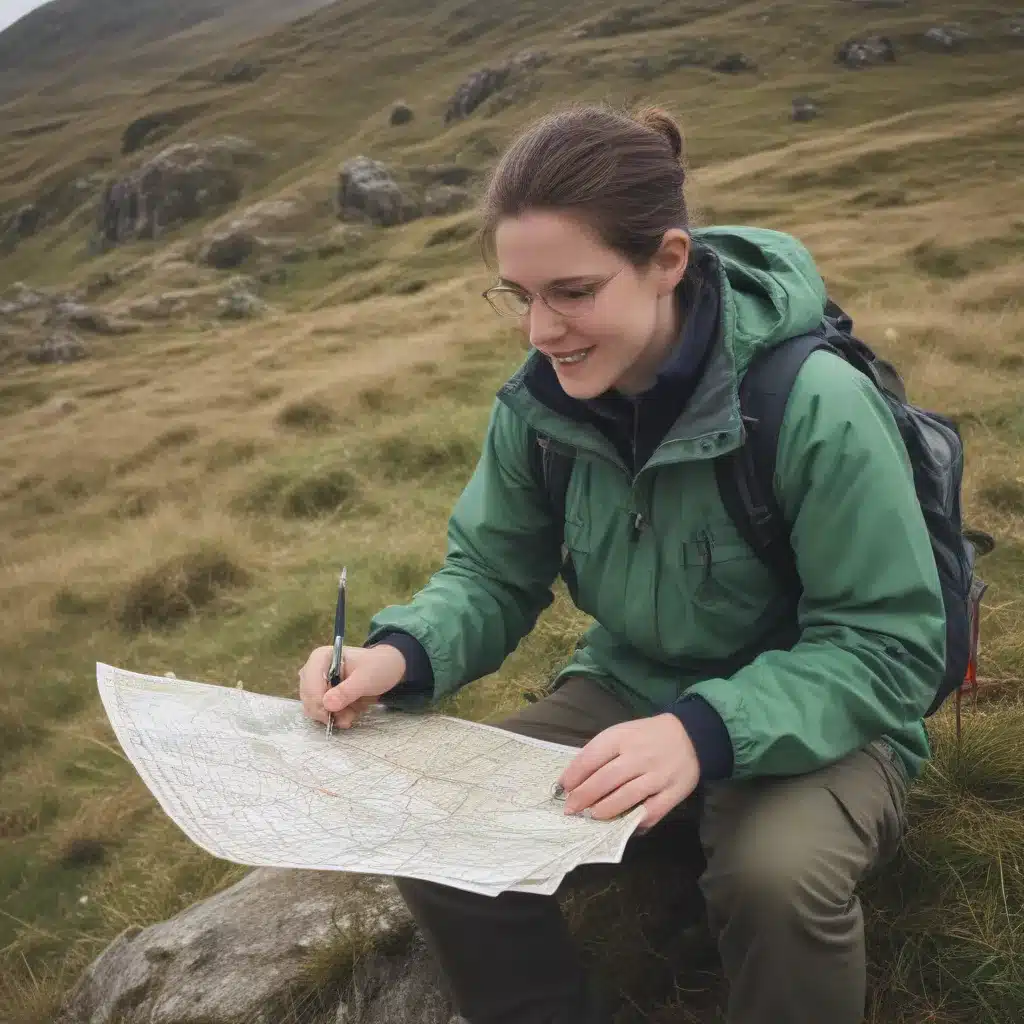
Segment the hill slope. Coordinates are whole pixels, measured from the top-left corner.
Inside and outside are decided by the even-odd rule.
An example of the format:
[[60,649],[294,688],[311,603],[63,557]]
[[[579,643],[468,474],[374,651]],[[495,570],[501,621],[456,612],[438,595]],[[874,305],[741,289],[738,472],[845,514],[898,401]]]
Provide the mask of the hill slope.
[[[1019,398],[1024,370],[1024,180],[1024,62],[1012,20],[989,4],[950,0],[939,12],[851,3],[708,0],[624,8],[549,0],[344,1],[182,71],[134,79],[97,74],[71,96],[36,90],[7,105],[0,143],[0,222],[30,203],[42,210],[40,225],[0,256],[0,534],[5,538],[0,580],[0,1020],[46,1022],[83,965],[125,926],[164,918],[238,875],[178,835],[117,751],[95,693],[95,660],[292,696],[296,666],[330,626],[332,572],[348,561],[353,642],[380,605],[406,598],[443,558],[445,517],[473,464],[494,391],[522,353],[478,296],[484,284],[467,209],[426,204],[428,190],[479,187],[503,144],[530,118],[567,100],[656,101],[673,108],[687,129],[692,205],[701,221],[752,223],[794,232],[811,246],[833,295],[854,317],[859,334],[897,362],[916,401],[958,416],[968,443],[966,517],[999,543],[985,563],[984,700],[966,717],[963,755],[957,755],[951,713],[931,722],[937,760],[917,789],[905,856],[869,890],[874,1022],[1008,1024],[1024,1016],[1022,771],[1024,643],[1024,427]],[[237,170],[241,194],[157,235],[96,247],[95,209],[107,178],[124,177],[168,146],[241,137],[260,157]],[[583,624],[562,595],[502,671],[461,693],[450,710],[481,720],[520,704],[571,647]],[[382,161],[425,215],[391,228],[336,218],[338,164],[360,154]],[[444,120],[449,101],[469,73],[527,51],[546,52],[466,117]],[[677,992],[629,991],[647,1021],[693,1020],[690,992],[702,984],[681,966]],[[855,71],[835,63],[835,49],[849,37],[876,32],[894,40],[897,60]],[[31,364],[24,349],[57,332],[80,342],[86,358],[66,364]],[[126,126],[171,110],[186,114],[123,155]],[[227,231],[254,236],[224,270],[209,264],[212,236]],[[956,19],[971,35],[954,53],[927,42],[925,31]],[[791,121],[791,101],[805,95],[820,107],[817,120]],[[240,322],[222,315],[240,291],[259,300]],[[615,931],[591,938],[614,974]],[[714,66],[739,51],[757,68],[728,74]],[[261,70],[252,80],[224,81],[239,60]],[[412,121],[390,124],[395,101],[411,104]]]
[[[152,73],[153,67],[172,68],[217,51],[235,42],[324,6],[330,0],[287,0],[283,3],[264,0],[158,0],[52,0],[24,16],[0,34],[0,104],[31,89],[35,85],[67,88],[93,74],[108,74],[119,66]],[[140,48],[144,50],[146,63],[140,62]]]

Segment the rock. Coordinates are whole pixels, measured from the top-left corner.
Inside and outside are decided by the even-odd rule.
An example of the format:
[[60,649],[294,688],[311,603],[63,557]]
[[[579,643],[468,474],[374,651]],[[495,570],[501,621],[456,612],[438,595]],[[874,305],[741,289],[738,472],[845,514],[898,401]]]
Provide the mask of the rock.
[[444,118],[445,124],[467,117],[483,103],[504,88],[512,81],[520,78],[525,74],[542,66],[550,60],[549,54],[540,50],[523,51],[496,67],[486,67],[473,72],[458,88],[447,104]]
[[126,177],[109,182],[103,192],[97,216],[97,232],[104,244],[117,244],[133,238],[156,238],[162,229],[202,217],[238,199],[242,192],[244,183],[242,170],[260,161],[262,157],[252,144],[243,139],[227,136],[203,143],[181,143],[163,150]]
[[410,123],[414,118],[414,112],[405,102],[398,102],[393,107],[389,118],[391,126],[401,126]]
[[388,170],[384,165],[365,156],[358,156],[343,165],[340,170],[336,201],[339,218],[364,217],[381,226],[392,226],[414,219],[418,212],[413,204],[406,199]]
[[471,203],[471,197],[468,190],[456,186],[446,185],[439,185],[427,190],[425,194],[423,204],[423,211],[426,216],[442,216],[458,212],[466,208]]
[[[348,1024],[466,1024],[455,1012],[443,979],[389,880],[322,872],[258,869],[230,888],[160,924],[126,930],[87,968],[70,994],[56,1024],[272,1024],[301,1019],[289,1012],[316,995],[315,1021]],[[649,836],[629,843],[621,866],[590,864],[575,871],[559,895],[574,933],[592,939],[595,977],[641,1016],[685,990],[693,1004],[716,966],[696,879],[704,860],[692,826],[668,819]],[[699,1019],[718,1019],[711,1006]]]
[[66,330],[55,330],[44,341],[30,348],[26,354],[29,361],[35,364],[71,363],[83,359],[87,355],[86,347],[76,335]]
[[83,973],[56,1024],[277,1024],[286,1018],[285,1007],[290,997],[308,977],[310,959],[335,949],[347,938],[369,939],[407,926],[408,915],[389,882],[376,879],[357,879],[336,873],[257,869],[233,886],[162,923],[126,931]]
[[969,33],[957,24],[953,23],[929,28],[924,34],[924,41],[930,48],[942,50],[948,52],[963,50],[969,37]]
[[121,153],[127,155],[156,142],[170,134],[206,110],[206,104],[195,104],[167,110],[151,112],[141,116],[130,123],[122,132]]
[[234,269],[241,265],[259,248],[260,242],[251,232],[235,229],[214,235],[201,251],[200,262],[217,269]]
[[218,314],[222,319],[250,319],[260,316],[266,309],[266,303],[253,292],[252,287],[244,278],[229,283],[223,296],[217,302]]
[[335,1024],[391,1024],[398,1021],[414,1021],[418,1024],[451,1024],[453,1018],[458,1021],[452,1001],[446,990],[444,978],[420,937],[413,934],[407,945],[402,944],[393,952],[379,953],[360,960],[353,973],[349,989],[338,1008]]
[[257,62],[245,59],[234,62],[220,77],[220,81],[225,84],[248,83],[255,81],[265,73],[266,68]]
[[111,321],[105,314],[81,303],[70,301],[60,301],[55,303],[44,322],[70,324],[85,330],[101,334],[110,334],[115,333],[111,328]]
[[735,52],[722,57],[713,64],[714,70],[725,73],[738,73],[756,70],[757,65],[752,59],[741,53]]
[[52,298],[45,293],[30,287],[22,282],[16,282],[8,292],[6,300],[0,305],[0,309],[6,314],[15,314],[40,308],[50,303]]
[[796,97],[792,101],[791,119],[795,122],[806,122],[815,119],[818,115],[818,107],[809,97]]
[[10,229],[19,238],[26,238],[36,233],[40,225],[42,217],[41,212],[36,205],[29,203],[20,207],[13,215],[10,222]]
[[472,73],[458,88],[449,101],[444,116],[445,124],[467,117],[486,100],[506,85],[511,73],[507,65],[496,68],[483,68]]
[[836,62],[852,68],[860,68],[894,61],[896,57],[894,45],[889,37],[878,35],[869,36],[847,40],[837,49]]

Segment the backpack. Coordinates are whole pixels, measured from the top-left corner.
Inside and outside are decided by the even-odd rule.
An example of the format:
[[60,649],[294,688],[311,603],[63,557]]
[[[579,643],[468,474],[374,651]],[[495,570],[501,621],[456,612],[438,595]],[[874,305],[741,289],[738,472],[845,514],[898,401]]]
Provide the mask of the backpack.
[[[965,447],[955,421],[909,403],[903,380],[893,365],[877,356],[868,345],[852,334],[853,322],[835,303],[828,301],[820,328],[810,334],[795,337],[756,355],[740,383],[740,409],[747,436],[741,448],[715,459],[714,470],[721,501],[742,537],[781,583],[795,606],[802,589],[790,543],[790,531],[775,497],[773,484],[779,435],[790,391],[805,359],[820,348],[835,353],[873,381],[893,414],[911,461],[916,493],[924,515],[941,584],[946,620],[946,668],[926,717],[933,715],[949,695],[960,690],[977,687],[976,667],[979,638],[979,606],[987,586],[975,573],[976,559],[995,547],[989,535],[964,529],[960,507]],[[573,459],[549,445],[548,439],[533,430],[530,456],[534,477],[546,493],[556,522],[564,522],[566,495]],[[576,586],[574,568],[564,546],[561,574],[574,598]]]

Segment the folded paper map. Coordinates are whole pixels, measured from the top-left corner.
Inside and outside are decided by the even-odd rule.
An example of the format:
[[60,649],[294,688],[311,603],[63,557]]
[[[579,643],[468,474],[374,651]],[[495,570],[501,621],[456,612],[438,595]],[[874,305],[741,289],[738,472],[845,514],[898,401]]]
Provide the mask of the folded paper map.
[[165,811],[192,841],[216,857],[247,865],[414,877],[492,896],[508,889],[553,894],[567,872],[584,863],[617,862],[644,813],[641,807],[609,823],[563,814],[563,804],[552,797],[555,782],[578,749],[519,736],[496,728],[441,715],[378,711],[349,731],[338,729],[328,738],[324,727],[305,717],[299,700],[261,695],[235,688],[140,674],[97,663],[97,681],[101,699],[124,752]]

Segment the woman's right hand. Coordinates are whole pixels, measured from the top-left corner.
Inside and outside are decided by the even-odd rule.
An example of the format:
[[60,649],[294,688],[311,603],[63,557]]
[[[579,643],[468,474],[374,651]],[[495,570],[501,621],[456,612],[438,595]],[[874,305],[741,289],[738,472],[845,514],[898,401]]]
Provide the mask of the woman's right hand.
[[386,643],[372,648],[348,647],[343,648],[343,669],[341,682],[335,687],[329,687],[328,676],[334,650],[331,646],[319,647],[312,652],[299,673],[299,694],[305,715],[318,722],[327,723],[329,714],[334,713],[335,726],[348,729],[366,709],[374,704],[381,695],[391,690],[403,679],[406,669],[405,657],[396,648]]

